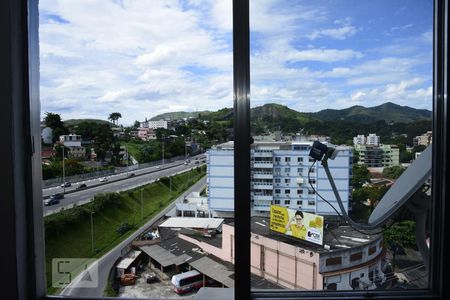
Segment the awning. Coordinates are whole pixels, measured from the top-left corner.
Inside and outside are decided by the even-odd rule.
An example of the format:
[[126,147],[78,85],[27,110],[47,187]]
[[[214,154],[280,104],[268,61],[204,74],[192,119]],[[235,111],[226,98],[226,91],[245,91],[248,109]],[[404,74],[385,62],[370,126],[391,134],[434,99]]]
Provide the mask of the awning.
[[189,263],[189,265],[205,275],[221,283],[225,286],[230,288],[234,286],[234,279],[230,278],[230,275],[234,274],[234,271],[230,271],[227,267],[205,256],[195,261]]
[[173,254],[169,251],[163,248],[158,245],[154,245],[150,246],[142,246],[139,248],[143,251],[153,259],[157,261],[162,267],[166,267],[171,265],[175,265],[177,266],[182,264],[190,260],[191,256],[184,254],[177,256]]

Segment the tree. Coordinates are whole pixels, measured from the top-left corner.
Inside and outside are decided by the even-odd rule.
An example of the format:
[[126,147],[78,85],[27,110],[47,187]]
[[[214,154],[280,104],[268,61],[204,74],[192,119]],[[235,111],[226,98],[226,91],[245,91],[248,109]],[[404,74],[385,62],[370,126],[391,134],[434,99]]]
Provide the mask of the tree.
[[353,188],[357,188],[362,187],[362,185],[370,180],[370,174],[366,166],[364,165],[354,164],[353,167],[352,172],[353,170],[352,184]]
[[53,129],[60,128],[64,128],[64,127],[63,123],[59,114],[52,113],[50,112],[46,112],[45,115],[44,121],[45,125]]
[[391,166],[393,167],[388,167],[383,169],[383,176],[390,179],[396,179],[401,176],[401,175],[404,171],[406,169],[400,166]]
[[116,120],[117,122],[119,118],[122,118],[122,115],[118,112],[114,112],[110,114],[108,119],[112,121],[115,126],[116,124]]
[[45,115],[44,121],[45,125],[53,129],[52,138],[53,143],[54,143],[59,140],[59,136],[67,134],[68,132],[67,128],[64,125],[59,114],[52,113],[50,112],[46,112],[46,117]]

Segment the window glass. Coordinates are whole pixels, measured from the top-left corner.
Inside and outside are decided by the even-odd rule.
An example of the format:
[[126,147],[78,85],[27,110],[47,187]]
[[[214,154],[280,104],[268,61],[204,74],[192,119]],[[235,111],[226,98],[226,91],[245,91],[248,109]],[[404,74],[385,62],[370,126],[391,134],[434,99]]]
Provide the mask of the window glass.
[[[299,189],[288,197],[300,206],[302,196],[305,205],[297,209],[289,208],[290,199],[272,206],[268,199],[263,212],[251,216],[252,235],[265,236],[265,239],[252,239],[251,250],[252,261],[251,272],[276,284],[278,289],[319,290],[364,290],[419,289],[428,287],[428,275],[422,255],[425,251],[419,251],[414,230],[416,223],[415,215],[403,206],[386,222],[367,232],[356,226],[350,227],[342,215],[347,214],[356,222],[367,225],[368,220],[382,199],[408,167],[414,164],[432,142],[433,30],[433,0],[398,1],[355,1],[351,0],[323,1],[251,0],[250,5],[250,48],[252,149],[270,149],[274,161],[286,164],[291,156],[289,167],[298,172],[275,170],[274,175],[287,187],[293,182]],[[324,163],[308,156],[314,142],[337,151],[326,154]],[[327,166],[342,204],[341,209],[326,170]],[[418,193],[427,199],[431,191],[425,186]],[[421,240],[424,245],[430,228],[426,226]],[[252,283],[254,289],[271,289],[274,287],[262,287]],[[395,196],[401,197],[401,191],[393,189]],[[431,185],[430,178],[421,184]],[[375,247],[383,242],[383,248]],[[321,236],[316,242],[314,236]]]
[[[182,292],[193,298],[200,287],[234,287],[234,266],[235,252],[233,219],[234,213],[233,83],[232,1],[146,0],[65,1],[41,0],[39,5],[40,91],[41,106],[43,201],[44,210],[47,294],[75,297],[177,298]],[[272,169],[268,177],[266,165],[272,165],[272,157],[255,154],[254,164],[261,167],[254,175],[258,185],[250,201],[255,208],[268,199],[272,201]],[[221,270],[219,276],[210,270]]]

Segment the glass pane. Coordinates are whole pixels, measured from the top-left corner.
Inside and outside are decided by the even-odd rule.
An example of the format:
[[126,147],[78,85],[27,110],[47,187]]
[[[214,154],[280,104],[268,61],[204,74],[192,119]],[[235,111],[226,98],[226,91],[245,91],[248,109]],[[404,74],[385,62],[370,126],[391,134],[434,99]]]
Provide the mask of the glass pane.
[[[233,218],[233,152],[229,150],[233,132],[232,27],[231,1],[57,1],[40,1],[40,81],[42,133],[42,155],[47,287],[50,294],[78,297],[107,296],[161,298],[191,297],[201,291],[201,287],[230,287],[234,285],[234,231],[230,224]],[[212,165],[217,169],[206,168]]]
[[[251,152],[252,162],[252,189],[251,272],[271,282],[272,286],[252,284],[252,289],[333,290],[418,289],[428,287],[428,275],[422,255],[427,253],[429,228],[424,224],[416,242],[415,226],[424,221],[416,215],[428,216],[426,204],[416,214],[406,208],[411,206],[403,203],[397,207],[383,210],[384,205],[408,199],[404,192],[418,190],[419,203],[428,203],[430,192],[431,155],[424,151],[432,141],[432,58],[433,2],[424,0],[412,1],[279,1],[250,1],[252,133],[254,141]],[[412,170],[422,152],[423,167],[414,174],[403,173],[409,165]],[[312,148],[314,154],[326,154],[316,161],[310,155]],[[357,224],[346,222],[345,213]],[[335,190],[342,202],[341,210]]]

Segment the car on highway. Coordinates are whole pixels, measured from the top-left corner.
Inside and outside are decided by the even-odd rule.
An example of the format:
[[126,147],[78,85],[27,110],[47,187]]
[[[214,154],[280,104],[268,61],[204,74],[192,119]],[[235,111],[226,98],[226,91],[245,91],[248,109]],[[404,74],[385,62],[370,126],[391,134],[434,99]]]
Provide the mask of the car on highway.
[[64,194],[60,193],[55,193],[57,194],[52,194],[50,197],[50,199],[54,199],[59,200],[64,198]]
[[108,181],[108,178],[106,177],[102,177],[98,180],[101,182],[105,182]]
[[61,184],[60,188],[61,186],[62,188],[65,187],[70,187],[71,185],[71,183],[69,182],[63,182],[65,183]]
[[135,175],[135,173],[130,173],[126,176],[129,177],[134,177]]
[[87,185],[85,184],[81,184],[77,186],[76,190],[79,190],[87,188]]
[[160,166],[157,166],[154,168],[159,169],[160,169]]
[[56,204],[60,203],[60,200],[59,199],[55,199],[49,198],[50,199],[45,199],[44,201],[44,205],[47,206],[55,205]]

